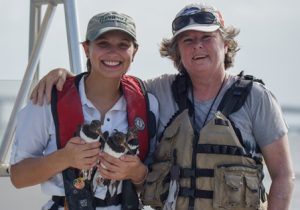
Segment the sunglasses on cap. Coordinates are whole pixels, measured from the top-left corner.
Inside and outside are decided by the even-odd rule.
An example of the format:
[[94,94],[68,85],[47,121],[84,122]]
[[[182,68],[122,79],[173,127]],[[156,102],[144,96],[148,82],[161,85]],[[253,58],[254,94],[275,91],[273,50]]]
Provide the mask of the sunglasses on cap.
[[203,12],[199,12],[190,14],[183,15],[176,18],[175,19],[172,24],[172,29],[173,33],[189,25],[191,18],[195,23],[200,24],[206,24],[208,25],[216,23],[216,18],[214,14],[210,12],[209,12],[201,11]]

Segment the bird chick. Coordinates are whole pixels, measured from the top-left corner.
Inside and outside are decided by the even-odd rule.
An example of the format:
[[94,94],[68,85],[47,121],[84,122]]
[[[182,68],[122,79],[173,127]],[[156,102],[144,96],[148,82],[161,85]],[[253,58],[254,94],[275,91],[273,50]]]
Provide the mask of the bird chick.
[[[102,142],[101,143],[101,145],[105,143],[103,141],[104,138],[101,129],[101,122],[98,120],[93,120],[89,125],[88,123],[83,125],[82,125],[78,132],[81,139],[83,139],[86,143],[90,143],[98,141]],[[81,173],[83,180],[91,180],[92,175],[95,168],[94,167],[88,170],[81,170]]]
[[[122,155],[127,154],[135,154],[138,150],[138,144],[137,133],[136,135],[137,130],[135,129],[129,130],[127,134],[126,134],[115,129],[111,136],[108,137],[103,148],[103,151],[108,154],[116,158],[120,158]],[[112,196],[114,196],[120,183],[120,181],[103,179],[99,173],[98,174],[94,176],[93,184],[95,190],[98,185],[103,186],[107,186],[110,194]],[[103,168],[105,168],[105,166],[100,163]]]
[[98,120],[92,120],[90,124],[86,124],[82,125],[82,126],[79,132],[79,136],[87,143],[91,143],[97,141],[99,141],[101,134],[102,134],[101,129],[101,122]]
[[139,153],[139,149],[138,134],[137,136],[138,131],[137,127],[134,127],[130,129],[129,130],[126,137],[126,141],[129,148],[127,153],[130,154],[134,155],[138,155]]

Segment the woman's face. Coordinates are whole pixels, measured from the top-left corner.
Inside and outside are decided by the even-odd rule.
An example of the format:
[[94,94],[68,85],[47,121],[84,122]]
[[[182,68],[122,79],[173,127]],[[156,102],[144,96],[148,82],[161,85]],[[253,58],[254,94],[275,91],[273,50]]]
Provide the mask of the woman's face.
[[224,69],[224,63],[225,55],[227,51],[227,47],[219,31],[211,32],[187,31],[182,33],[178,39],[178,47],[181,58],[181,62],[187,71],[191,76],[196,75],[202,72],[211,72]]
[[137,50],[134,46],[132,38],[127,34],[123,32],[115,30],[117,31],[111,31],[104,34],[94,41],[88,43],[84,43],[83,46],[87,57],[90,58],[91,66],[91,74],[100,74],[102,77],[111,78],[119,77],[127,72]]

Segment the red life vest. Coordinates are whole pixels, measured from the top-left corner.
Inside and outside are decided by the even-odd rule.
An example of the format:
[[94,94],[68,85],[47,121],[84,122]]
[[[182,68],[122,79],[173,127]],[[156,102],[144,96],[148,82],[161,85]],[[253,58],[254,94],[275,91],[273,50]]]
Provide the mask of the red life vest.
[[[61,148],[65,146],[69,139],[73,137],[78,127],[83,124],[84,120],[83,115],[82,106],[78,89],[78,84],[84,73],[68,79],[65,83],[62,91],[56,91],[56,99],[54,94],[53,100],[55,101],[52,105],[52,112],[56,128],[56,132],[58,148]],[[132,76],[124,75],[121,80],[121,85],[127,104],[127,109],[128,127],[133,127],[134,125],[138,127],[139,151],[139,156],[142,161],[144,161],[148,152],[149,146],[149,136],[150,136],[148,128],[148,114],[149,106],[147,94],[141,82],[138,78]]]

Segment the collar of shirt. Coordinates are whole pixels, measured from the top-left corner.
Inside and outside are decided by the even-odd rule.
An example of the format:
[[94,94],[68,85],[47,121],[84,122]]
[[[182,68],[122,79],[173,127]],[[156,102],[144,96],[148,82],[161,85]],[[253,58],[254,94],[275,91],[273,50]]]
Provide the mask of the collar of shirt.
[[[79,88],[78,86],[81,101],[84,112],[84,115],[85,121],[89,121],[90,120],[86,118],[91,118],[86,116],[86,112],[84,111],[90,110],[90,111],[88,111],[92,116],[93,119],[99,119],[101,118],[101,114],[100,113],[95,107],[92,103],[86,96],[85,92],[84,77],[82,77],[79,83]],[[123,95],[122,95],[109,111],[108,110],[107,115],[113,111],[117,111],[126,112],[126,101]],[[91,111],[94,113],[96,112],[97,114],[91,114]]]
[[[85,105],[90,108],[95,108],[91,101],[86,97],[85,89],[84,80],[85,77],[82,77],[79,83],[79,92],[81,100],[83,106]],[[126,106],[124,106],[126,103],[124,96],[122,95],[114,105],[109,111],[115,110],[119,110],[122,111],[126,110]]]

